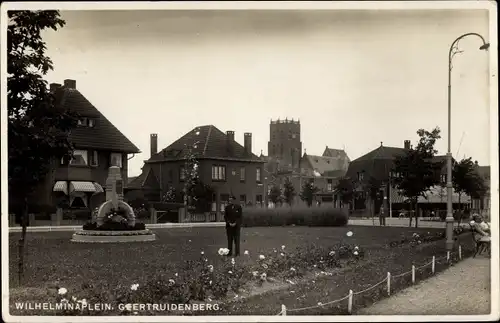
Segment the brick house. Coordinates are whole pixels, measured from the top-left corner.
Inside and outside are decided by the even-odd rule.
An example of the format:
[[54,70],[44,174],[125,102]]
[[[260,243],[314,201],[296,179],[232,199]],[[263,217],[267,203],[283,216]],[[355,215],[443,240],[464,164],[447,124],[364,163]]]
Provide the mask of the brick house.
[[480,166],[476,160],[475,164],[477,172],[482,179],[483,179],[485,184],[487,188],[487,193],[483,198],[477,199],[472,199],[471,204],[471,208],[476,211],[485,211],[489,216],[489,212],[491,205],[490,184],[491,186],[490,171],[490,166]]
[[[396,188],[392,179],[401,175],[393,173],[394,161],[396,158],[405,154],[407,150],[411,149],[410,141],[405,139],[403,147],[391,147],[383,146],[383,142],[379,147],[364,155],[350,162],[346,177],[352,179],[358,192],[357,197],[353,202],[353,206],[354,210],[366,209],[370,198],[362,189],[362,184],[366,182],[371,176],[383,183],[378,199],[375,202],[375,213],[378,213],[383,201],[383,196],[387,197],[390,209],[389,211],[394,210],[405,209],[407,206],[406,202],[407,198],[401,195]],[[439,203],[444,197],[444,203],[446,203],[446,195],[442,191],[441,186],[429,189],[428,199],[420,198],[418,202],[427,205]],[[441,164],[440,175],[441,184],[446,183],[446,156],[433,156],[433,162]],[[458,203],[458,197],[454,193],[453,203]],[[439,194],[439,201],[436,199]],[[466,202],[465,198],[462,202]]]
[[128,155],[139,153],[139,149],[129,140],[95,107],[76,89],[76,81],[67,79],[63,84],[50,84],[50,90],[55,96],[57,105],[75,112],[80,116],[77,127],[71,130],[69,137],[75,148],[73,160],[52,160],[52,170],[43,183],[36,192],[38,202],[43,205],[56,205],[62,208],[73,210],[87,210],[90,215],[90,210],[97,206],[105,200],[104,187],[106,182],[109,166],[120,166],[124,187],[127,183]]
[[184,186],[183,171],[185,160],[186,147],[192,147],[198,163],[198,173],[201,181],[211,186],[215,191],[213,211],[223,210],[231,194],[244,205],[251,204],[260,204],[265,201],[267,189],[263,172],[263,161],[252,153],[252,133],[244,133],[244,146],[240,145],[235,139],[234,131],[223,132],[212,125],[204,125],[193,129],[161,151],[157,152],[157,137],[154,133],[151,137],[151,156],[145,163],[142,169],[142,174],[129,186],[132,188],[143,189],[149,192],[151,201],[158,195],[158,199],[172,187],[181,192]]

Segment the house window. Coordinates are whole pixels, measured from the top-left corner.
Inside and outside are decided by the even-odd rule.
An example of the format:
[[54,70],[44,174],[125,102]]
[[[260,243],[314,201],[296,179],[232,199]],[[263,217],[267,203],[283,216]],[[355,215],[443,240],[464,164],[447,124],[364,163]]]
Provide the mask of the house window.
[[88,198],[84,193],[78,192],[74,192],[70,197],[70,207],[73,208],[86,208],[88,204]]
[[246,195],[240,195],[240,204],[243,206],[247,205],[246,204]]
[[93,119],[88,119],[88,127],[93,128],[95,125],[95,120]]
[[357,173],[358,177],[358,181],[363,181],[364,177],[364,172],[359,172]]
[[82,126],[84,127],[88,125],[88,119],[86,118],[80,118],[77,123],[78,126]]
[[262,204],[263,201],[262,196],[263,195],[256,195],[256,203],[258,204]]
[[91,151],[90,158],[90,165],[93,166],[98,166],[98,151],[94,150],[95,151]]
[[441,179],[441,183],[446,183],[447,179],[447,175],[446,174],[442,174],[440,175]]
[[332,191],[333,189],[333,181],[332,179],[328,179],[327,182],[327,189],[328,191]]
[[240,182],[244,182],[245,180],[245,175],[246,177],[245,171],[245,167],[241,167],[240,170]]
[[70,165],[75,165],[84,166],[88,165],[88,151],[84,150],[75,150],[73,153],[73,157],[70,162]]
[[295,139],[296,138],[296,134],[294,134],[296,133],[292,134],[292,139]]
[[226,167],[221,165],[213,165],[212,168],[212,180],[215,181],[225,181],[226,179]]
[[261,181],[261,170],[262,169],[258,168],[256,170],[256,180],[259,184]]
[[168,182],[171,182],[169,183],[173,182],[173,171],[171,168],[168,172]]
[[185,172],[185,168],[184,166],[180,166],[179,171],[179,179],[180,181],[184,181],[186,176]]
[[110,156],[110,165],[112,166],[116,166],[120,168],[122,168],[122,154],[120,153],[111,153]]

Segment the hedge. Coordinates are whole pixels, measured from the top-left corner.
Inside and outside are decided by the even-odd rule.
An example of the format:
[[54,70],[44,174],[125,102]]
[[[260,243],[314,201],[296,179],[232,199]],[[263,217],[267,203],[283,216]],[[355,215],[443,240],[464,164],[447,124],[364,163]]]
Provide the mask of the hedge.
[[245,208],[243,211],[243,220],[242,224],[244,227],[265,226],[287,226],[291,225],[306,226],[346,226],[348,222],[348,215],[346,211],[327,206],[321,206],[319,207],[298,207],[266,208]]

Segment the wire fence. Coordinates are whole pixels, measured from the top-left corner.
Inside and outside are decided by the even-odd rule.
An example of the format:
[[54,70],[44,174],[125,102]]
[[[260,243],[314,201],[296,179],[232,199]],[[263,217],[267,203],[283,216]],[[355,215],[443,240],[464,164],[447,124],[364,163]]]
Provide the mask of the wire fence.
[[[282,303],[281,311],[274,316],[285,316],[291,313],[293,313],[313,309],[320,308],[347,300],[348,300],[347,309],[348,313],[352,315],[353,300],[354,296],[362,294],[371,290],[385,283],[386,283],[386,292],[389,297],[391,293],[391,282],[393,279],[402,277],[411,274],[412,284],[414,284],[416,280],[416,272],[431,265],[432,274],[435,274],[436,270],[436,263],[441,263],[444,259],[449,265],[452,255],[456,253],[454,252],[447,251],[447,254],[438,258],[434,255],[431,261],[420,266],[412,265],[411,270],[392,276],[390,272],[388,272],[386,277],[382,280],[361,291],[354,292],[350,289],[348,295],[336,300],[329,301],[324,303],[320,302],[316,305],[298,308],[289,309]],[[458,260],[462,260],[462,248],[459,244],[458,249]]]

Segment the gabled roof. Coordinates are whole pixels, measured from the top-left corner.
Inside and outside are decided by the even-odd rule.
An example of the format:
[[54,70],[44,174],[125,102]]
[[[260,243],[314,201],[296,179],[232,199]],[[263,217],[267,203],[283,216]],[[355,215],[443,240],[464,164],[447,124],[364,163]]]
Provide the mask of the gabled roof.
[[133,153],[140,153],[139,149],[124,135],[95,107],[76,89],[63,86],[59,86],[54,93],[56,100],[56,105],[74,112],[83,117],[93,118],[96,122],[94,127],[76,127],[72,129],[69,136],[71,141],[76,148],[89,148],[99,150],[109,150],[118,152]]
[[341,171],[343,170],[346,161],[342,158],[334,157],[329,157],[310,155],[304,154],[303,158],[303,162],[308,164],[301,164],[301,168],[305,168],[309,163],[310,168],[317,171],[322,175],[326,173],[326,172]]
[[400,156],[404,155],[406,150],[404,148],[394,147],[387,147],[382,145],[377,148],[366,154],[352,161],[353,162],[361,161],[363,160],[384,159],[388,159],[392,160],[398,156]]
[[136,177],[131,181],[129,183],[127,186],[128,189],[144,189],[142,188],[151,189],[160,189],[160,186],[159,181],[151,167],[144,167],[143,171],[140,175]]
[[330,157],[343,158],[348,160],[349,162],[349,158],[344,150],[329,148],[327,145],[324,152],[322,156],[325,157]]
[[164,149],[152,156],[147,162],[151,162],[175,160],[179,160],[184,158],[187,151],[187,147],[193,147],[193,151],[199,159],[213,159],[234,160],[263,163],[266,162],[251,152],[247,153],[244,147],[234,140],[230,140],[226,134],[212,125],[206,125],[197,127],[193,129]]

